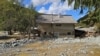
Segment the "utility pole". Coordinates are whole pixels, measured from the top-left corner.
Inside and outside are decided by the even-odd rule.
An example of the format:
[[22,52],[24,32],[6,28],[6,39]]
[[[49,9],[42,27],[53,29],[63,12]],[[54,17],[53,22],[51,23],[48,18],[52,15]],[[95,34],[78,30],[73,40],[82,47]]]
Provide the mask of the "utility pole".
[[53,12],[52,14],[52,23],[51,21],[52,28],[52,32],[54,38],[54,27],[53,22],[54,24],[53,17]]

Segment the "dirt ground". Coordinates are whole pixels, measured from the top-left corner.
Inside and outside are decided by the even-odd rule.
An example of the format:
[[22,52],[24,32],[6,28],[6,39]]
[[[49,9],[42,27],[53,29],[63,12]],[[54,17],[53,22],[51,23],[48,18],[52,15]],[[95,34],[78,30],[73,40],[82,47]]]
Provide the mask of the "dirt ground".
[[[42,42],[38,42],[25,45],[23,47],[17,48],[13,48],[9,51],[6,53],[6,51],[3,55],[2,53],[2,56],[100,56],[100,46],[96,45],[97,44],[89,45],[88,44],[87,48],[85,43],[70,43],[64,44],[66,43],[60,44],[56,44],[48,41],[44,41]],[[14,51],[14,49],[16,50],[18,51]]]
[[0,56],[100,56],[100,46],[96,44],[92,44],[82,43],[81,42],[77,43],[55,43],[51,42],[54,40],[50,41],[40,41],[33,43],[27,44],[23,46],[15,48],[9,48],[7,51],[5,48],[5,52],[2,54],[0,54]]

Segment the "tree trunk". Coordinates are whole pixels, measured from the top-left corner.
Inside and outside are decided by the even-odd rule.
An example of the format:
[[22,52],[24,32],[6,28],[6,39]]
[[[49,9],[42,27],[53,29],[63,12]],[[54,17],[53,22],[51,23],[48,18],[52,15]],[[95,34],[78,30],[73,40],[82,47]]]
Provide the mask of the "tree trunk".
[[28,35],[29,39],[31,38],[31,34],[30,36],[31,33],[31,30],[29,28]]
[[11,30],[9,30],[8,33],[10,35],[12,35],[13,34]]

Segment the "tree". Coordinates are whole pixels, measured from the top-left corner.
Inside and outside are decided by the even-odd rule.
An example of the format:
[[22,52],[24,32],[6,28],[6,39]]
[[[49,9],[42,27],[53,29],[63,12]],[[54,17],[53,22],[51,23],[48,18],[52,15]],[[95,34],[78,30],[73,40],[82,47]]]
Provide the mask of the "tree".
[[99,9],[100,5],[100,2],[99,4],[100,0],[67,0],[69,1],[69,5],[74,1],[75,1],[74,9],[76,9],[81,8],[81,12],[80,10],[81,13],[85,8],[88,8],[89,9],[88,13],[89,11],[88,15],[89,13],[88,19],[89,17],[93,19],[94,19],[94,18],[98,20],[99,20],[99,23],[100,21],[99,18],[100,20],[100,7]]
[[91,10],[94,6],[95,9],[99,8],[100,4],[100,2],[99,4],[100,0],[67,0],[69,1],[69,5],[74,1],[75,1],[75,5],[74,8],[76,9],[80,7],[82,8],[80,9],[83,9],[87,7]]
[[[83,23],[87,25],[88,24],[90,26],[95,26],[96,25],[98,28],[99,26],[95,24],[98,24],[100,25],[100,0],[68,0],[69,4],[69,5],[73,2],[75,2],[74,9],[78,9],[81,8],[80,14],[81,13],[83,13],[83,10],[86,8],[90,9],[88,10],[88,14],[84,17],[78,20],[78,22],[79,22]],[[64,1],[66,0],[62,0]]]
[[18,4],[13,4],[13,1],[15,0],[10,0],[9,2],[6,0],[2,0],[4,1],[0,1],[0,14],[1,12],[0,19],[0,25],[2,30],[6,30],[11,32],[11,30],[16,30],[22,32],[27,32],[31,29],[30,28],[34,26],[34,21],[35,17],[38,13],[33,9],[24,8],[24,7]]

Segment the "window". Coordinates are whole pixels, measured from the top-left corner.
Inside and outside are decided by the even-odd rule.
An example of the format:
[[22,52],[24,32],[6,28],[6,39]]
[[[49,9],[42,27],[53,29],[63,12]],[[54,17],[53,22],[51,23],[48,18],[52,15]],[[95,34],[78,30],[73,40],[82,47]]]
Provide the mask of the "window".
[[71,32],[68,32],[67,35],[71,35]]
[[56,24],[56,26],[61,26],[61,24]]

